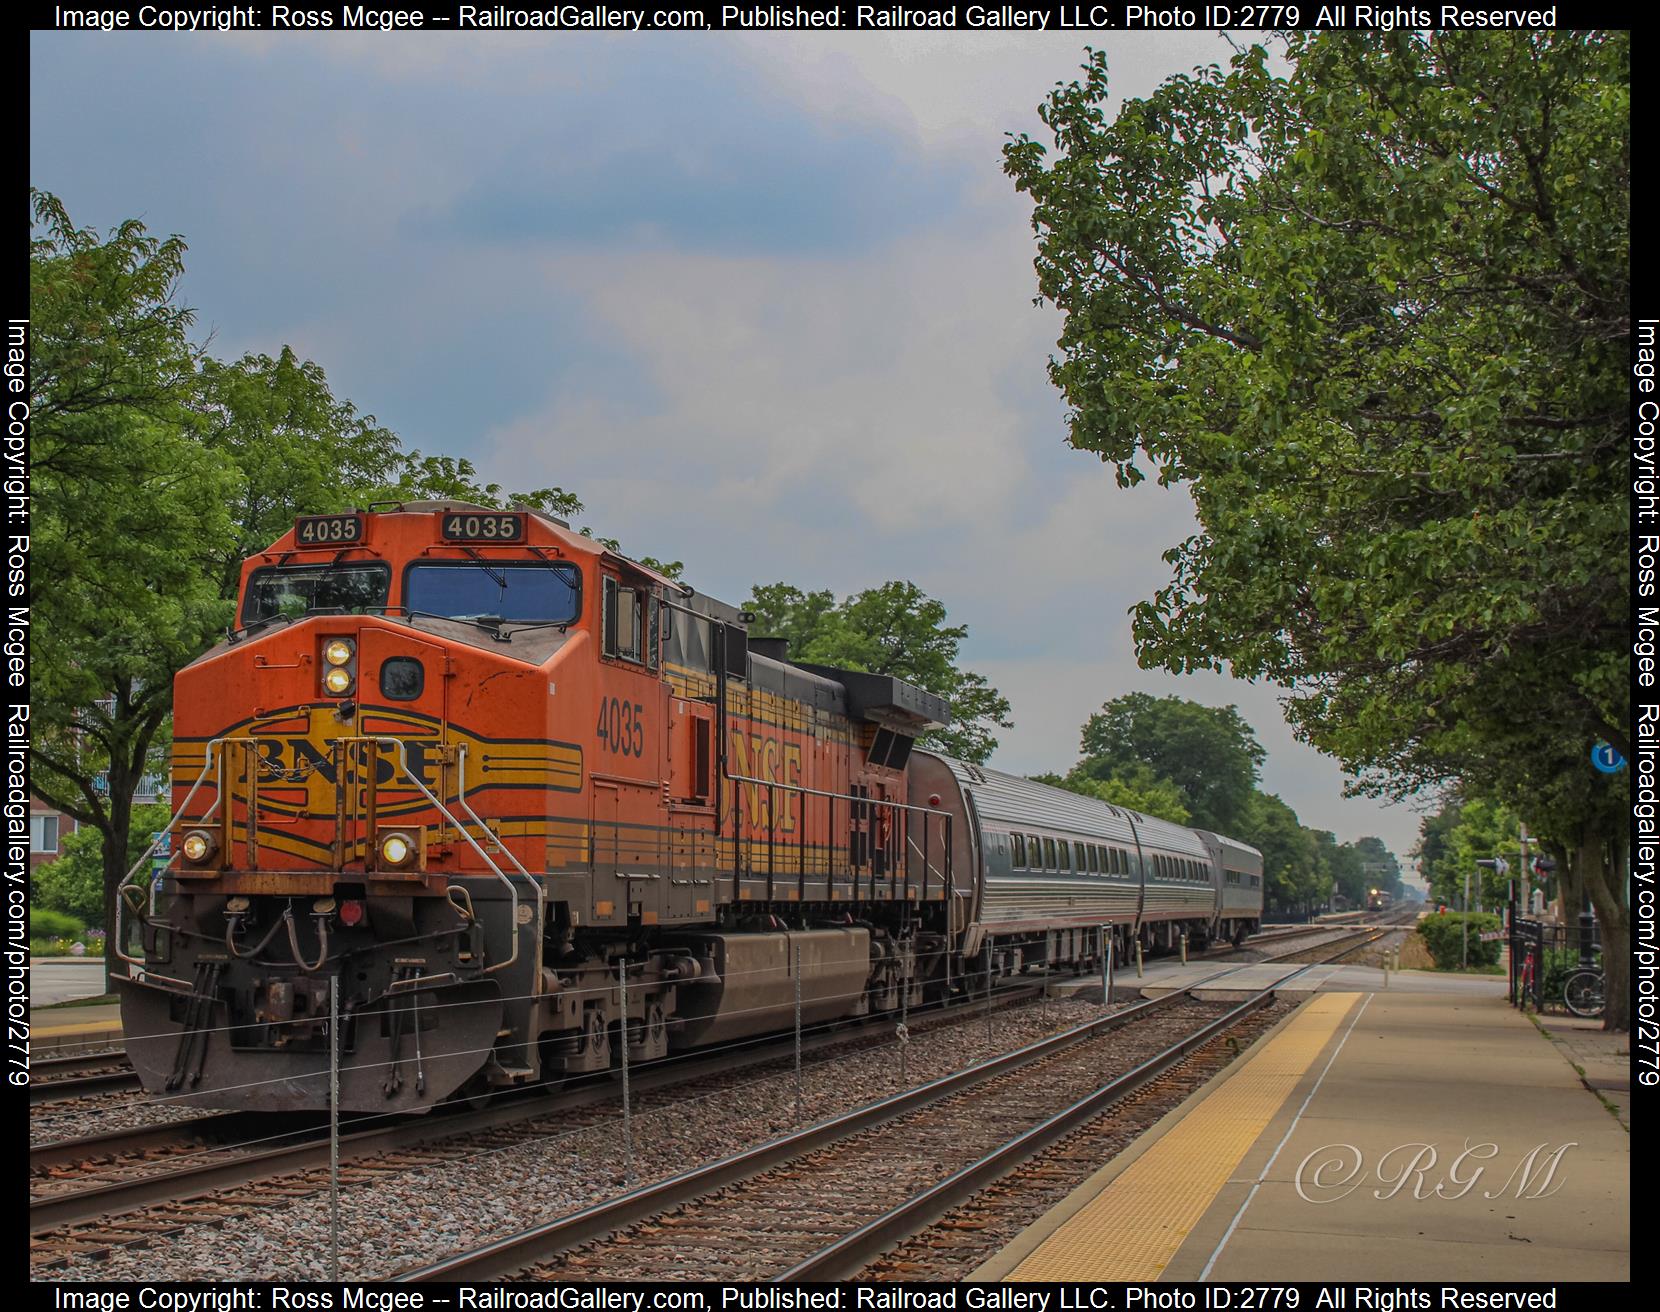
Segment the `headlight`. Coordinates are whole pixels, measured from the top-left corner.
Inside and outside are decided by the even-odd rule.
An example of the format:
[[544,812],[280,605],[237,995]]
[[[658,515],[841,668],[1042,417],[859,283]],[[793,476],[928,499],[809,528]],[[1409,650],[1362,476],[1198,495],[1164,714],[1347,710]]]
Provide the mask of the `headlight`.
[[383,861],[390,867],[400,867],[407,864],[415,854],[415,845],[409,836],[401,833],[392,833],[383,838],[380,850]]
[[352,674],[347,670],[338,666],[333,666],[326,671],[323,680],[324,687],[331,694],[342,695],[350,690],[353,684]]
[[204,863],[212,856],[217,844],[212,835],[203,831],[198,830],[187,833],[182,842],[181,849],[186,860],[196,864]]
[[323,649],[324,660],[331,666],[345,666],[351,659],[355,650],[354,644],[350,640],[341,638],[327,640]]

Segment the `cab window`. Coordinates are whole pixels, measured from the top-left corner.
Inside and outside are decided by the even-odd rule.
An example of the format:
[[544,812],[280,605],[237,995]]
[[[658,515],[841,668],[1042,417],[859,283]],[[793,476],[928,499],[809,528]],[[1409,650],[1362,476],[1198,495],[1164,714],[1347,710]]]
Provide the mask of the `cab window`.
[[370,561],[333,565],[303,565],[262,568],[254,571],[248,581],[241,619],[244,626],[280,617],[296,618],[311,611],[354,614],[381,610],[387,603],[391,569],[383,562]]
[[602,650],[606,656],[643,663],[645,650],[643,615],[645,600],[640,589],[622,585],[617,579],[606,576],[603,583],[602,632]]
[[408,611],[450,619],[559,624],[574,622],[580,611],[580,574],[574,566],[562,564],[492,562],[430,562],[411,566],[405,575],[404,606]]

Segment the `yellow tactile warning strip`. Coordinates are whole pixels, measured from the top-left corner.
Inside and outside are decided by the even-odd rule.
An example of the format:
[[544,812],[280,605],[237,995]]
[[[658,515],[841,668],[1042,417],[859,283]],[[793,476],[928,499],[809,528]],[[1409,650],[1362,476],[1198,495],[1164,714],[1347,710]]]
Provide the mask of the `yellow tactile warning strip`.
[[1095,1197],[1042,1242],[1004,1278],[1009,1281],[1132,1281],[1157,1279],[1230,1176],[1328,1042],[1360,994],[1328,993],[1316,995],[1290,1023]]
[[80,1034],[103,1032],[120,1033],[121,1025],[120,1020],[104,1020],[100,1021],[80,1022],[55,1026],[35,1026],[31,1032],[35,1037]]

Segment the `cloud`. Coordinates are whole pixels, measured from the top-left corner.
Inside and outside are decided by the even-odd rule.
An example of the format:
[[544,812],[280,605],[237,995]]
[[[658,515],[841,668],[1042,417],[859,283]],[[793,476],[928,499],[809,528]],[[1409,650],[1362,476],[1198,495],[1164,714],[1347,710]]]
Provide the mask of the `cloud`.
[[1142,95],[1167,74],[1229,53],[1215,34],[601,36],[477,34],[344,37],[44,33],[31,38],[31,180],[61,193],[77,221],[106,227],[132,215],[191,240],[184,292],[223,355],[290,344],[324,364],[333,387],[423,449],[467,456],[509,487],[559,483],[589,503],[588,522],[634,551],[685,560],[695,585],[738,602],[753,583],[777,579],[848,593],[896,577],[913,579],[972,629],[964,657],[1010,695],[1017,720],[998,761],[1021,772],[1068,764],[1083,720],[1107,698],[1132,688],[1240,704],[1272,753],[1264,777],[1306,820],[1349,837],[1376,831],[1404,852],[1416,823],[1367,802],[1342,801],[1336,765],[1291,742],[1268,690],[1209,676],[1181,680],[1136,668],[1125,611],[1168,577],[1159,553],[1191,530],[1191,505],[1182,491],[1117,489],[1100,461],[1065,447],[1063,407],[1044,376],[1059,320],[1035,307],[1029,210],[1000,171],[1005,132],[1040,131],[1035,109],[1056,81],[1074,76],[1088,40],[1108,48],[1117,92]]

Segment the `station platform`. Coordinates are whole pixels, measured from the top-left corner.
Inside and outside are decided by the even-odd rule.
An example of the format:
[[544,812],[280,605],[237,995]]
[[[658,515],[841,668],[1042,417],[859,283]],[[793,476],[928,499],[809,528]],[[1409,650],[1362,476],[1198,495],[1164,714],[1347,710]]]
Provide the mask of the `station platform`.
[[123,1034],[118,1003],[70,1008],[59,1007],[35,1008],[30,1011],[30,1031],[31,1051],[38,1056],[69,1056],[121,1043]]
[[980,1281],[1337,1280],[1630,1280],[1630,1135],[1575,1068],[1572,1054],[1503,1000],[1503,979],[1396,974],[1385,991],[1378,970],[1344,967],[1249,1051],[967,1278]]
[[[1132,967],[1114,973],[1113,996],[1118,1001],[1153,998],[1192,988],[1194,997],[1208,1001],[1240,1001],[1256,995],[1264,988],[1282,984],[1284,993],[1295,996],[1313,993],[1341,975],[1346,968],[1338,965],[1309,966],[1303,963],[1205,961],[1201,958],[1184,963],[1174,959],[1157,959],[1146,964],[1139,977]],[[1100,975],[1055,978],[1048,987],[1056,997],[1078,992],[1100,993]],[[1381,977],[1381,972],[1374,970],[1370,973]]]

